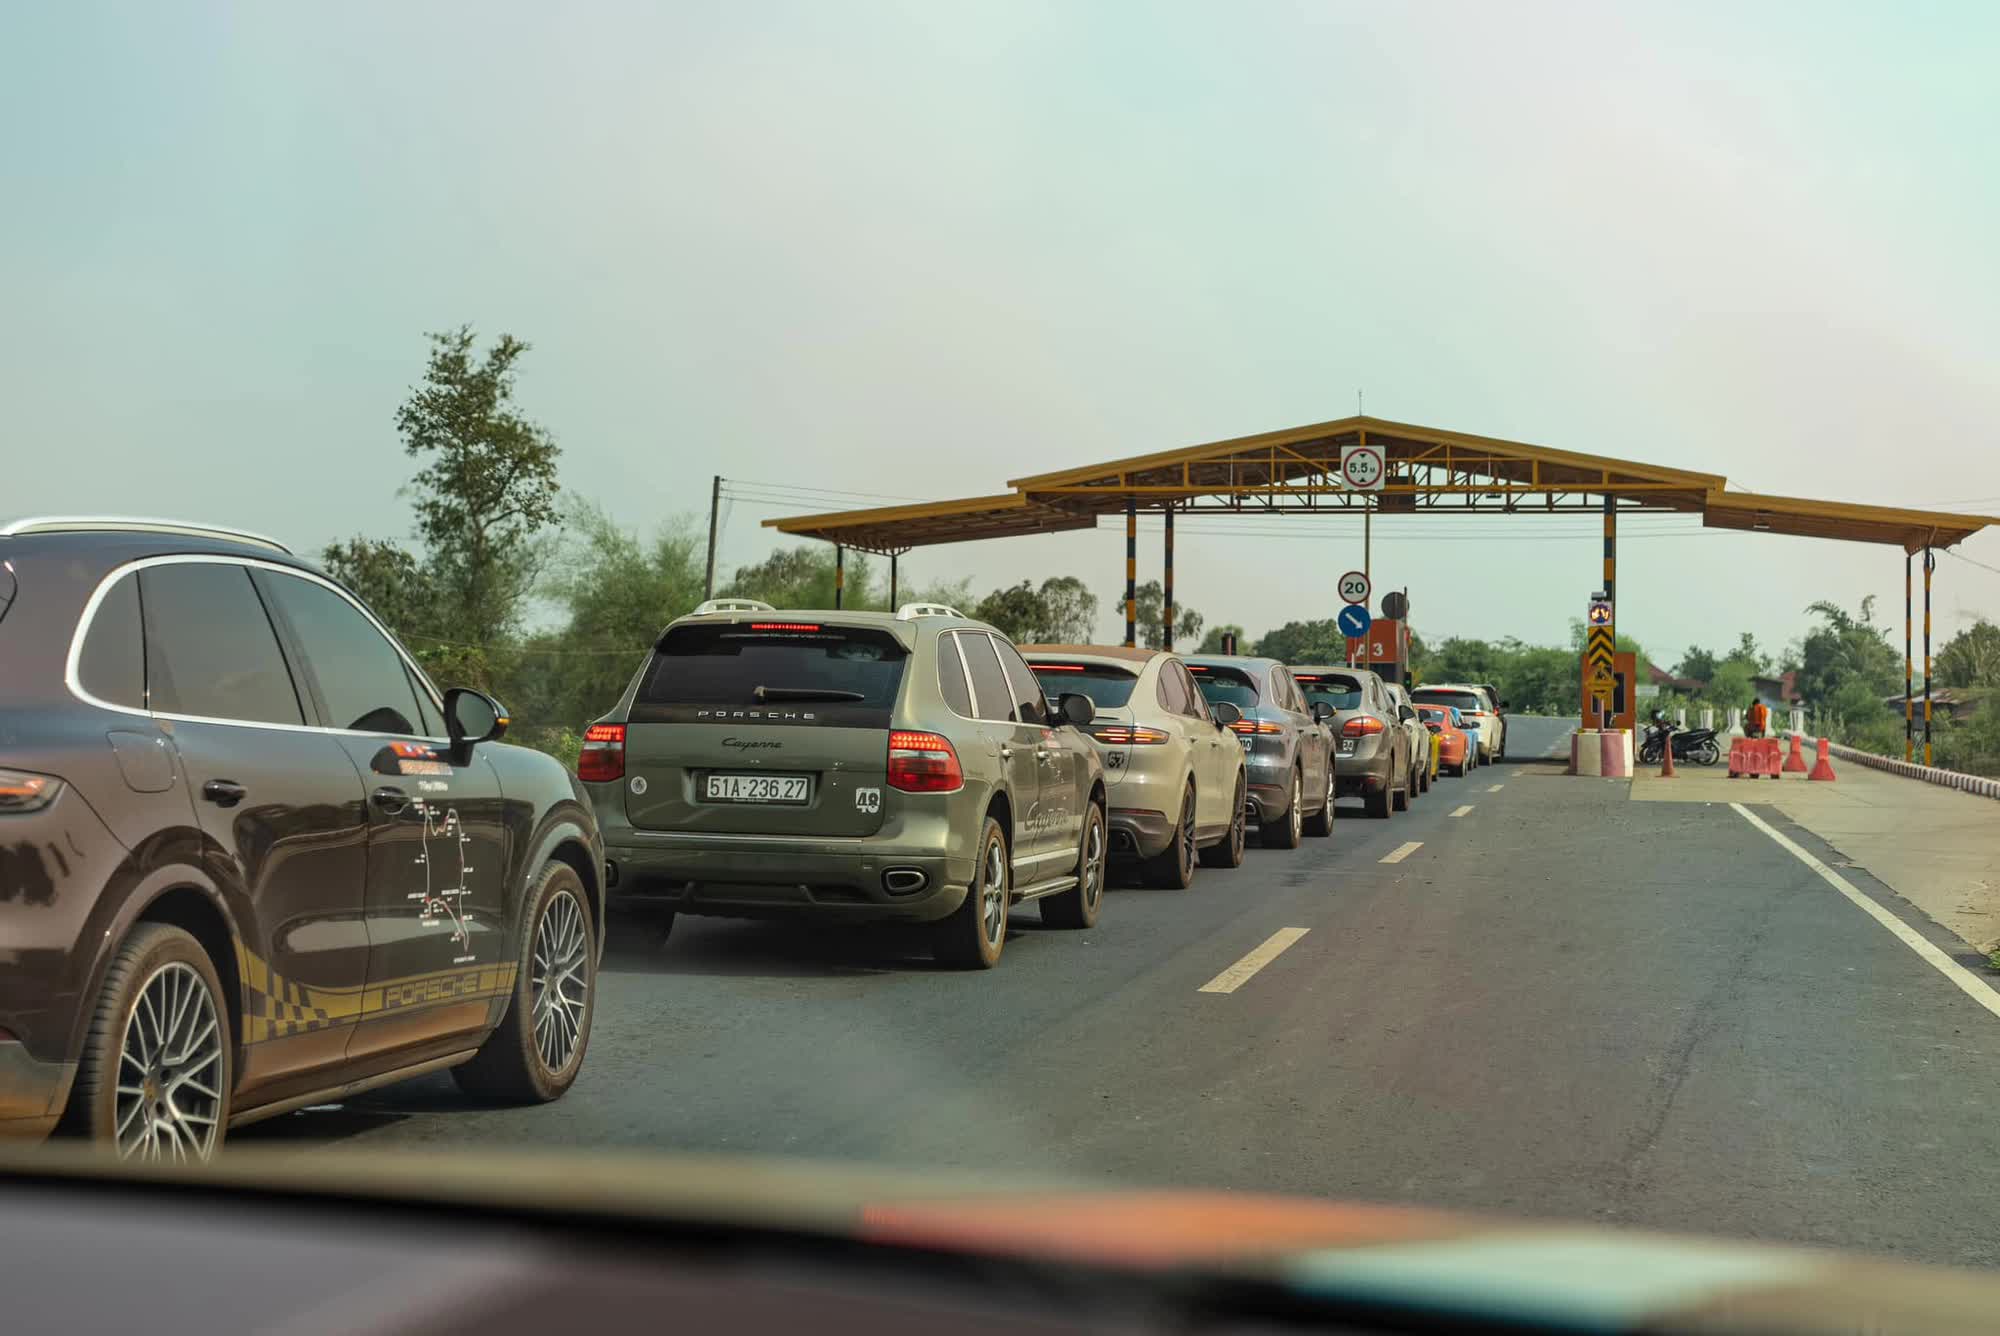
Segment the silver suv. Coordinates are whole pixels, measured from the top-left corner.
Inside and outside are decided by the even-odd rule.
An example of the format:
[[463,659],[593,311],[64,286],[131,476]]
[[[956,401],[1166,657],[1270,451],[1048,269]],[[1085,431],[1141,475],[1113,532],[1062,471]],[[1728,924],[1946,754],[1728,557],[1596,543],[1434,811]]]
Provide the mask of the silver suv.
[[1094,715],[1087,695],[1064,694],[1053,708],[1015,646],[991,627],[936,605],[909,605],[898,613],[785,610],[739,601],[706,605],[667,626],[616,708],[587,730],[578,768],[603,827],[615,905],[645,901],[671,912],[849,922],[904,920],[929,924],[933,951],[945,963],[985,969],[1000,959],[1010,907],[1034,899],[1052,926],[1089,927],[1100,911],[1107,844],[1103,766],[1085,728]]
[[1294,674],[1315,705],[1332,709],[1338,731],[1338,791],[1341,796],[1362,796],[1369,816],[1387,819],[1393,810],[1407,810],[1414,783],[1410,741],[1396,707],[1379,675],[1370,670],[1332,666],[1295,667]]
[[1335,818],[1335,769],[1331,709],[1308,703],[1288,669],[1276,659],[1203,655],[1187,657],[1185,664],[1211,708],[1224,703],[1236,706],[1244,716],[1231,726],[1241,739],[1247,765],[1249,803],[1259,822],[1260,842],[1267,847],[1294,848],[1303,834],[1330,836]]
[[1021,651],[1051,696],[1076,691],[1091,697],[1097,713],[1090,728],[1105,766],[1112,854],[1136,859],[1148,883],[1176,889],[1190,884],[1197,860],[1208,866],[1236,867],[1244,860],[1247,778],[1244,752],[1230,726],[1243,718],[1241,711],[1228,701],[1209,706],[1179,658],[1160,650],[1114,647],[1024,645]]

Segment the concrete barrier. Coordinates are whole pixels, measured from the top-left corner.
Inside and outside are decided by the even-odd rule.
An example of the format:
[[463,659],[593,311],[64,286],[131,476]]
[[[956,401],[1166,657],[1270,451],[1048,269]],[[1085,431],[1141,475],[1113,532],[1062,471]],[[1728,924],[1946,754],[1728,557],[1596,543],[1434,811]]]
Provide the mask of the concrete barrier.
[[1839,744],[1830,744],[1829,750],[1840,759],[1927,783],[1993,799],[2000,799],[2000,780],[1980,777],[1876,755]]
[[1624,730],[1575,730],[1571,736],[1571,756],[1569,773],[1587,777],[1630,778],[1633,773],[1633,734]]

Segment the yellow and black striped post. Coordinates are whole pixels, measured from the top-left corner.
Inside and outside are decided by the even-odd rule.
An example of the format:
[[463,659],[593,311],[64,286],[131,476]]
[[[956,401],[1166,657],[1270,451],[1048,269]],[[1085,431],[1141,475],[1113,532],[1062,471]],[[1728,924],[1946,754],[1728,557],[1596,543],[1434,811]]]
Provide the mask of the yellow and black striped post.
[[1174,512],[1170,503],[1164,510],[1164,568],[1162,622],[1163,648],[1171,652],[1174,641]]
[[836,543],[836,559],[834,589],[834,606],[836,610],[843,608],[845,576],[844,557],[844,545]]
[[1912,555],[1906,552],[1905,575],[1905,759],[1907,764],[1914,761],[1914,715],[1912,670],[1913,634],[1912,576]]
[[1125,647],[1136,647],[1136,566],[1137,520],[1136,499],[1128,497],[1126,504],[1126,575],[1125,598]]
[[1923,653],[1925,669],[1925,683],[1923,699],[1924,764],[1927,768],[1933,764],[1932,737],[1932,656],[1931,651],[1932,629],[1932,575],[1935,568],[1935,557],[1931,548],[1926,545],[1923,561]]
[[888,611],[894,612],[897,608],[898,588],[898,554],[892,552],[890,556]]

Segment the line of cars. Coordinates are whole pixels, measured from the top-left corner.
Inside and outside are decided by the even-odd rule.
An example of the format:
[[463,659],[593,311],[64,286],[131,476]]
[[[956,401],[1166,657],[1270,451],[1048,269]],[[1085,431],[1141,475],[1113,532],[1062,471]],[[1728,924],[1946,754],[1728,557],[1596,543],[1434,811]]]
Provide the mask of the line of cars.
[[[1108,646],[1015,644],[994,628],[938,604],[910,604],[896,612],[783,610],[749,600],[713,600],[667,626],[617,704],[586,730],[577,772],[603,831],[613,906],[651,914],[664,937],[678,914],[920,924],[940,962],[983,969],[1000,960],[1012,909],[1034,901],[1045,924],[1081,929],[1097,922],[1108,878],[1122,869],[1157,887],[1187,887],[1199,866],[1240,866],[1253,822],[1259,844],[1284,850],[1332,833],[1338,796],[1356,794],[1378,819],[1407,808],[1450,763],[1460,775],[1496,750],[1443,687],[1409,692],[1368,670]],[[1477,687],[1469,695],[1502,726],[1496,697]]]
[[361,600],[271,538],[155,519],[58,518],[0,526],[0,1088],[0,1138],[68,1129],[140,1158],[205,1159],[231,1127],[435,1070],[481,1097],[530,1102],[559,1098],[577,1077],[588,1045],[607,916],[617,906],[711,914],[922,923],[939,960],[972,968],[997,964],[1013,908],[1034,901],[1045,924],[1084,929],[1097,922],[1114,865],[1162,886],[1187,886],[1197,866],[1240,866],[1249,834],[1278,849],[1332,833],[1335,795],[1359,791],[1382,817],[1423,791],[1444,761],[1482,754],[1451,702],[1427,704],[1361,670],[1091,646],[1016,646],[992,627],[933,604],[888,613],[783,611],[749,600],[715,600],[665,628],[615,707],[587,729],[574,775],[551,756],[501,742],[510,721],[497,701],[467,687],[441,691]]

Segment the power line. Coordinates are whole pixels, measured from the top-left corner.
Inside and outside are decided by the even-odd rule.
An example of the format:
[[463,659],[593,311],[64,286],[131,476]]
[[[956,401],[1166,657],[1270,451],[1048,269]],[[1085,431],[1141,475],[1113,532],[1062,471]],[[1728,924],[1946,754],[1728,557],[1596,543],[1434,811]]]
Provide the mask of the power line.
[[1938,549],[1946,555],[1953,557],[1958,560],[1996,574],[2000,574],[2000,567],[1996,567],[1961,554],[1949,548]]

